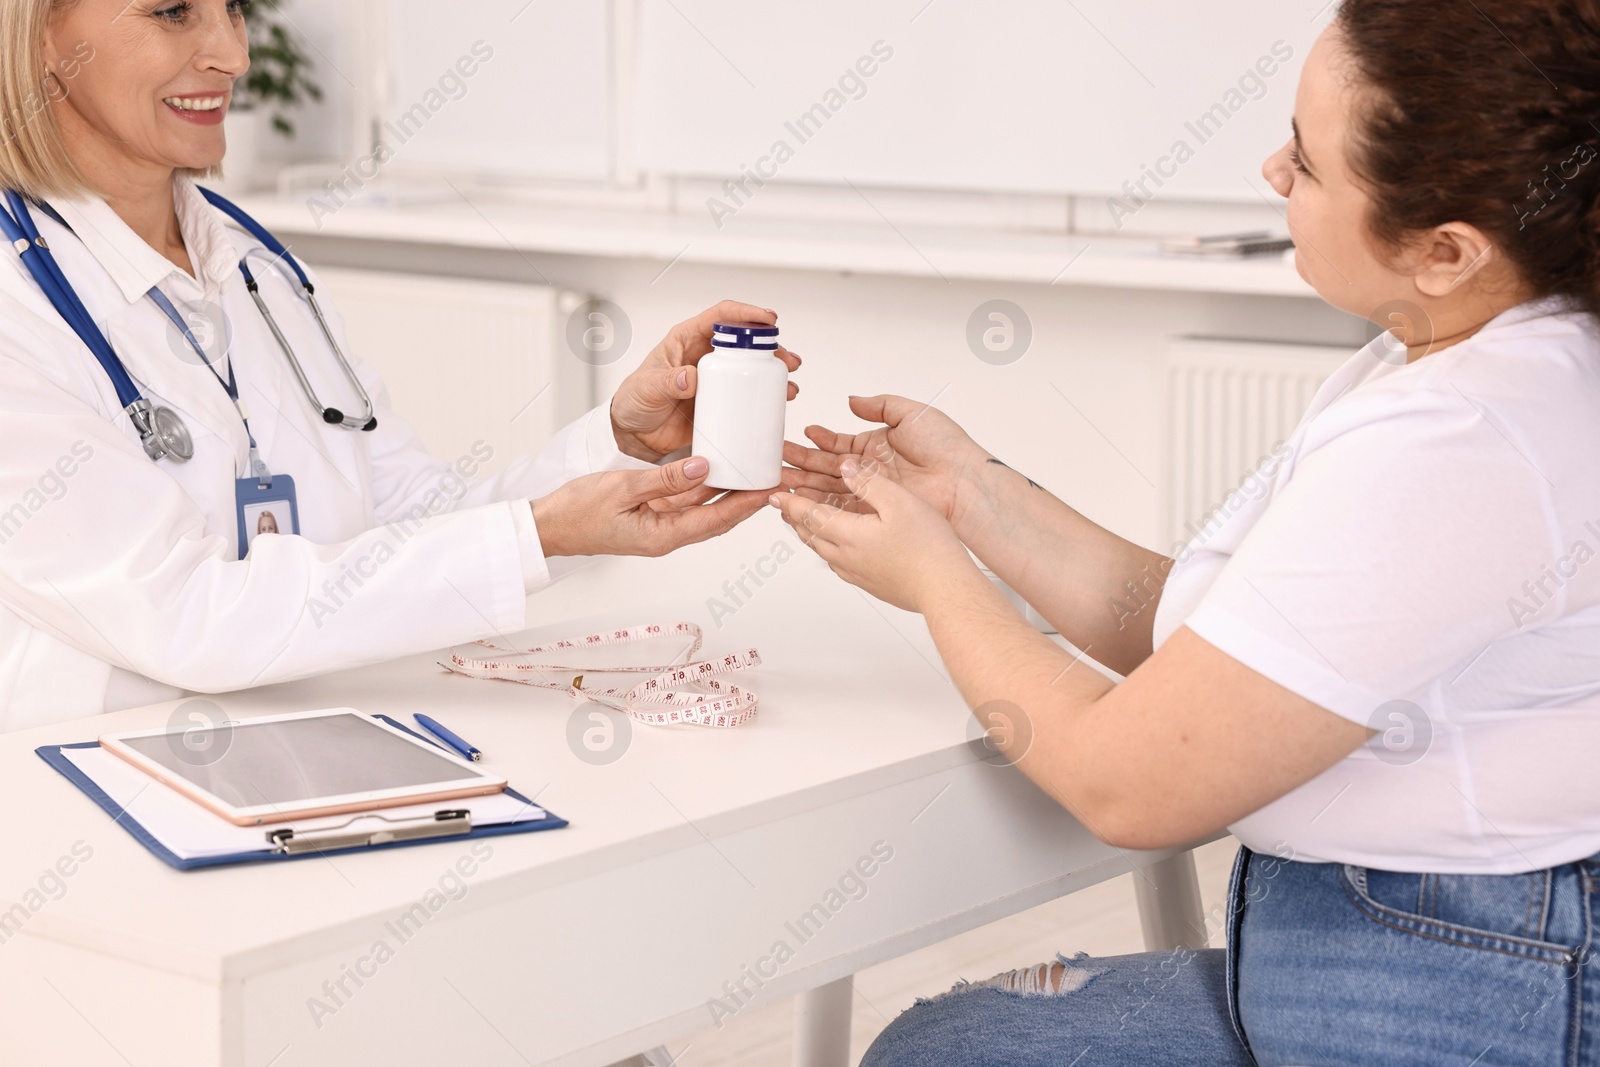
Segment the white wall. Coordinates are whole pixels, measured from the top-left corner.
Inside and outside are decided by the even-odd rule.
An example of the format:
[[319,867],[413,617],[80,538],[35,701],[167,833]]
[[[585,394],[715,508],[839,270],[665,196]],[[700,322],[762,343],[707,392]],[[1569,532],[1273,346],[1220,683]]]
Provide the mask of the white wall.
[[663,174],[737,176],[746,171],[815,183],[1108,195],[1161,170],[1145,187],[1171,197],[1255,201],[1243,175],[1255,175],[1259,159],[1287,137],[1296,79],[1326,0],[1232,0],[1224,4],[1187,0],[957,3],[922,0],[812,0],[804,4],[752,4],[742,0],[641,0],[635,150],[640,169]]
[[399,136],[395,126],[406,114],[427,115],[425,130],[416,131],[402,148],[407,162],[418,166],[457,167],[468,158],[473,168],[488,173],[599,181],[612,178],[611,124],[615,105],[610,96],[612,49],[609,5],[589,0],[482,0],[449,6],[450,18],[441,20],[437,0],[390,0],[386,8],[389,49],[384,138],[393,144]]

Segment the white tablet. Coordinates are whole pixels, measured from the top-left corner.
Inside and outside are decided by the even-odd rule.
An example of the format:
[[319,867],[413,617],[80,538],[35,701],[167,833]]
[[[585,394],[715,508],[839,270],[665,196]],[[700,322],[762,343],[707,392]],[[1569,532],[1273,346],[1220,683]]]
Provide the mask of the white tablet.
[[238,720],[206,728],[202,738],[193,726],[104,734],[98,741],[105,748],[237,825],[259,825],[309,817],[492,794],[505,790],[508,781],[430,743],[355,710],[338,708]]

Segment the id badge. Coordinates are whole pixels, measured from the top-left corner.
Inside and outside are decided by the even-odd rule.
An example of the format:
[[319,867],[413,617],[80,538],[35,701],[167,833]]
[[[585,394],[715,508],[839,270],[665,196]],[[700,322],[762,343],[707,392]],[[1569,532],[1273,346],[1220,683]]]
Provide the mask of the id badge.
[[292,477],[282,474],[272,475],[270,487],[264,485],[259,477],[236,479],[236,510],[238,522],[238,559],[244,559],[255,538],[264,533],[296,534],[300,533],[296,494]]

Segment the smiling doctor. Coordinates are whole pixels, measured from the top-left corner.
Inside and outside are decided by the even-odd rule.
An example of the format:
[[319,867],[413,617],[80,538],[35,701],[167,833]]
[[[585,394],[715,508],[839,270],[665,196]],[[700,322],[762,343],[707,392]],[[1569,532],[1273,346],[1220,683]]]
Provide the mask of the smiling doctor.
[[[538,454],[515,457],[502,473],[468,487],[484,453],[452,463],[429,455],[370,367],[343,352],[343,329],[330,307],[325,331],[313,302],[314,276],[243,215],[194,184],[224,157],[223,121],[235,82],[249,66],[243,3],[233,0],[0,0],[0,181],[9,191],[1,220],[14,251],[0,272],[0,727],[10,730],[201,692],[230,691],[388,659],[528,626],[525,596],[551,581],[558,557],[604,554],[658,555],[727,530],[761,508],[764,493],[724,494],[703,486],[704,459],[661,460],[690,444],[696,368],[717,320],[775,321],[774,312],[728,301],[674,328],[605,404],[564,429]],[[220,309],[222,346],[189,328],[198,308]],[[800,360],[778,351],[791,372]]]

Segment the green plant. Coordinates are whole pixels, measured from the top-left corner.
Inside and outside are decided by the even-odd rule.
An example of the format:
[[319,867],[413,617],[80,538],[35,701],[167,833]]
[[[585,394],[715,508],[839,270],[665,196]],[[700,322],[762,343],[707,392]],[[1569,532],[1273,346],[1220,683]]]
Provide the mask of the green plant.
[[313,61],[291,34],[285,19],[276,14],[284,0],[254,0],[247,21],[251,66],[236,90],[236,103],[243,111],[261,107],[272,109],[271,126],[284,137],[292,136],[295,128],[285,112],[309,100],[320,101],[323,96],[321,88],[307,75]]

